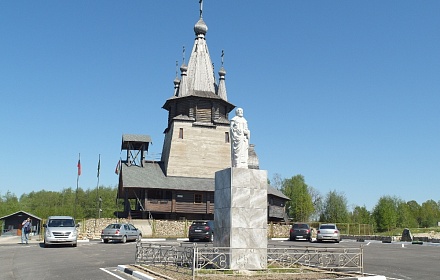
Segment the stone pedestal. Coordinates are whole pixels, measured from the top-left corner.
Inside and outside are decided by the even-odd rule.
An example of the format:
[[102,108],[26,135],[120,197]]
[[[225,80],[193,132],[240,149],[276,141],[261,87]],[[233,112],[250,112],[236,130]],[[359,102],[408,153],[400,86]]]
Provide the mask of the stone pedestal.
[[241,168],[229,168],[215,173],[215,230],[214,247],[229,247],[231,253],[228,261],[230,269],[239,270],[258,270],[267,268],[267,171]]

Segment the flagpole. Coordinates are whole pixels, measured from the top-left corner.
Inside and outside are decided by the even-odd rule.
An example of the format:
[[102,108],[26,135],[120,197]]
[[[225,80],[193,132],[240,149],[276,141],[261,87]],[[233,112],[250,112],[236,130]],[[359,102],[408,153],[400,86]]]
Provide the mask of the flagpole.
[[74,217],[76,220],[76,211],[78,196],[77,198],[78,194],[79,182],[79,178],[81,174],[81,167],[80,158],[80,154],[79,152],[79,157],[77,166],[78,170],[77,175],[77,182],[75,198],[74,209]]
[[[97,177],[96,194],[96,204],[98,216],[100,219],[100,209],[98,200],[99,194],[99,186],[100,168],[100,153],[99,155],[97,171]],[[94,232],[96,232],[96,224],[97,222],[95,217],[95,219]]]
[[100,218],[100,210],[99,199],[98,201],[99,197],[99,186],[100,170],[100,153],[99,155],[98,166],[97,173],[97,177],[96,194],[97,210],[98,218]]
[[[118,207],[119,193],[119,187],[118,185],[117,194],[117,198],[115,202],[115,205],[117,218],[119,221],[119,211]],[[115,169],[115,174],[119,176],[120,171],[121,167],[121,163],[122,159],[120,156],[120,158]]]

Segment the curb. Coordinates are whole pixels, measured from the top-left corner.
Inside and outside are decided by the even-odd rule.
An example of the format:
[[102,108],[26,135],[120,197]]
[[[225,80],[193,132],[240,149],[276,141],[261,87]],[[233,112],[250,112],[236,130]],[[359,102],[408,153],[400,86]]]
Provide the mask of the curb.
[[166,241],[166,239],[164,238],[142,238],[141,241]]
[[386,277],[381,275],[378,275],[374,276],[369,276],[357,278],[360,280],[366,279],[371,280],[386,280]]
[[[152,280],[156,279],[156,278],[143,273],[133,269],[129,268],[125,265],[118,265],[117,269],[122,272],[130,275],[139,279],[146,280]],[[338,278],[338,280],[386,280],[386,277],[381,275],[375,275],[371,276],[354,277],[344,278]]]
[[[13,235],[15,236],[0,236],[0,245],[5,244],[21,244],[21,236],[17,236]],[[31,236],[34,238],[30,238],[28,241],[28,244],[39,244],[44,242],[44,239],[36,236]],[[85,243],[90,242],[90,239],[77,239],[77,243]]]
[[146,280],[154,280],[155,278],[140,272],[135,270],[131,269],[124,265],[118,265],[117,269],[123,272],[139,279]]
[[270,240],[279,241],[287,241],[290,239],[288,238],[270,238]]
[[381,275],[375,275],[373,276],[368,276],[358,277],[342,278],[338,278],[338,280],[386,280],[386,277]]

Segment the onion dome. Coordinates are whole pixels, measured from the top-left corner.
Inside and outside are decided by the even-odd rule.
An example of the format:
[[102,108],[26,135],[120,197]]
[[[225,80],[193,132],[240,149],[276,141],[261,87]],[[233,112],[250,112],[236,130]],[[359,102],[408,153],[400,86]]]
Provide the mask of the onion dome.
[[221,78],[224,78],[226,74],[226,72],[223,66],[222,66],[219,71],[218,73]]
[[203,20],[203,18],[200,18],[196,24],[195,23],[194,30],[195,34],[198,35],[203,34],[201,35],[206,35],[208,28],[206,24]]
[[181,72],[182,73],[186,73],[188,69],[188,66],[186,64],[182,64],[180,68]]

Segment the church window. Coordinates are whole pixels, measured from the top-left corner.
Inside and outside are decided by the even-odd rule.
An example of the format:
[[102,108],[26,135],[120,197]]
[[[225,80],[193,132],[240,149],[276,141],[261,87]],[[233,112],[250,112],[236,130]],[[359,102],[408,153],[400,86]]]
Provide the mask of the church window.
[[225,143],[229,143],[230,141],[229,132],[225,132]]
[[183,139],[183,128],[179,128],[179,139]]

